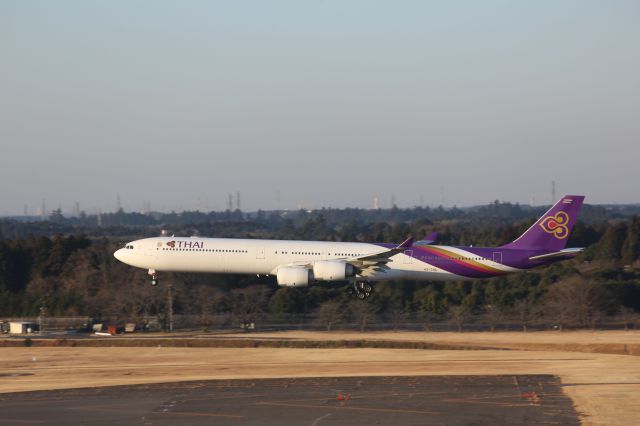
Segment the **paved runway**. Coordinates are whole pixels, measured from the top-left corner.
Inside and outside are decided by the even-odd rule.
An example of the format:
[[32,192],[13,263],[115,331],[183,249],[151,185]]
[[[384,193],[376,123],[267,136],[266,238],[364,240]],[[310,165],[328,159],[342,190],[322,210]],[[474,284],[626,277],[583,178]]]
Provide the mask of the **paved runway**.
[[551,375],[441,376],[306,378],[206,381],[31,392],[0,395],[0,424],[69,424],[80,425],[115,424],[172,425],[178,424],[271,425],[293,424],[302,425],[536,425],[544,424],[579,425],[579,420],[569,398],[561,392],[559,380]]

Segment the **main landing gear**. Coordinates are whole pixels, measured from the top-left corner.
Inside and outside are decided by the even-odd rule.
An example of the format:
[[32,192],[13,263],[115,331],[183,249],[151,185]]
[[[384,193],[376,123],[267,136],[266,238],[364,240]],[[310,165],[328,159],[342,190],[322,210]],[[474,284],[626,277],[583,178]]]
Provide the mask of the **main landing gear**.
[[151,280],[151,285],[153,286],[157,286],[158,284],[158,280],[157,275],[155,270],[150,269],[148,272],[152,279]]
[[373,291],[373,287],[369,284],[365,282],[353,281],[353,295],[361,300],[365,300],[370,296]]

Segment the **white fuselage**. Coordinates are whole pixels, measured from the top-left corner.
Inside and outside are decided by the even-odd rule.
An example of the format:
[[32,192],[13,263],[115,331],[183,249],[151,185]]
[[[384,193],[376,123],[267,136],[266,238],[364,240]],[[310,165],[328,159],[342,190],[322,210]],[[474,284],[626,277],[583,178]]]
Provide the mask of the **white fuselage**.
[[[115,257],[121,261],[130,265],[156,272],[164,271],[185,272],[220,273],[275,275],[280,267],[309,265],[321,260],[346,260],[386,252],[387,248],[374,244],[360,243],[245,239],[156,237],[133,241],[115,253]],[[365,271],[361,277],[369,281],[376,281],[392,279],[451,280],[464,278],[441,269],[403,253],[397,253],[389,259],[388,268],[376,271]]]

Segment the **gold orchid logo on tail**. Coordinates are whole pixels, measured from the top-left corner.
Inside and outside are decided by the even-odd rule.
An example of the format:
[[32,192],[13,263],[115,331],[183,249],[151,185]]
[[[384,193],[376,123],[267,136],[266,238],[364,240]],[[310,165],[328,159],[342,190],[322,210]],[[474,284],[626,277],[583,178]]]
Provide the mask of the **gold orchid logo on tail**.
[[562,239],[566,238],[569,234],[568,226],[567,225],[569,221],[569,215],[564,212],[559,212],[554,216],[548,216],[543,219],[540,223],[540,227],[546,232],[553,235],[556,239]]

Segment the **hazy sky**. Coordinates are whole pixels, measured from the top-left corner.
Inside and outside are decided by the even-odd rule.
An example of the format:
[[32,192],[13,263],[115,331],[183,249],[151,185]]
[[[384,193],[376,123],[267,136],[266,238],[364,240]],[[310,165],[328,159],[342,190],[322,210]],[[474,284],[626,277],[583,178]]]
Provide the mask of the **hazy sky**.
[[541,204],[550,202],[550,181],[557,180],[558,193],[587,194],[587,203],[640,202],[640,3],[636,1],[349,1],[36,1],[0,1],[0,214],[22,213],[25,203],[33,215],[44,198],[48,207],[69,211],[77,200],[86,211],[114,210],[118,193],[126,210],[138,210],[148,201],[154,210],[189,209],[225,209],[227,194],[241,192],[243,210],[275,209],[278,190],[282,208],[333,206],[370,207],[375,195],[386,208],[393,193],[399,207],[439,203],[443,187],[446,205],[471,205],[496,200]]

